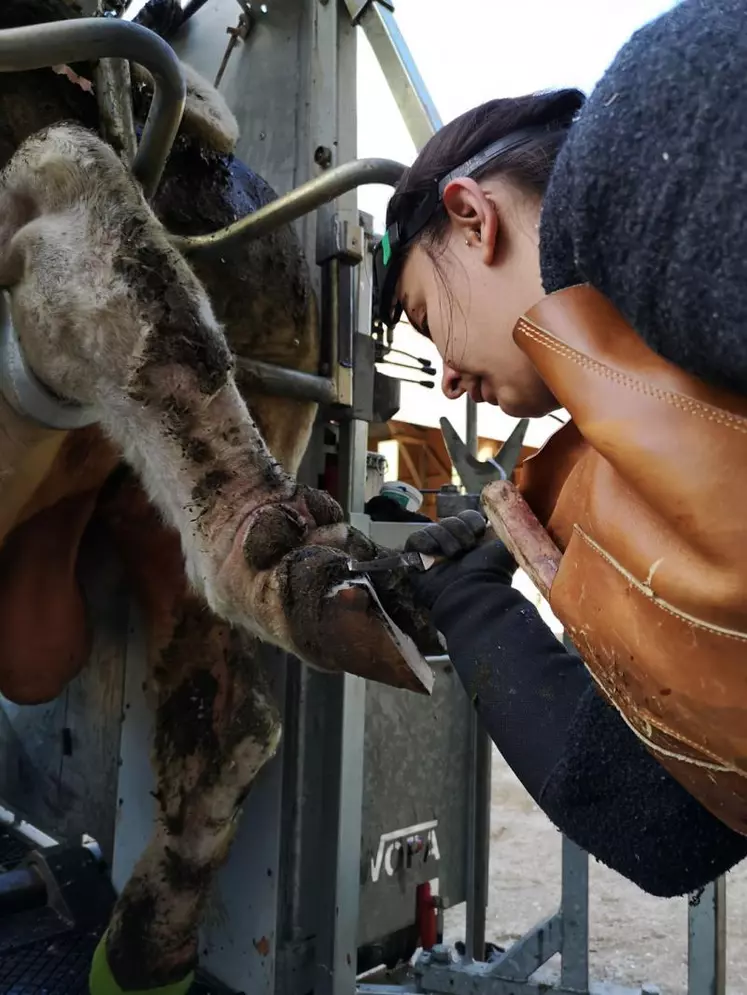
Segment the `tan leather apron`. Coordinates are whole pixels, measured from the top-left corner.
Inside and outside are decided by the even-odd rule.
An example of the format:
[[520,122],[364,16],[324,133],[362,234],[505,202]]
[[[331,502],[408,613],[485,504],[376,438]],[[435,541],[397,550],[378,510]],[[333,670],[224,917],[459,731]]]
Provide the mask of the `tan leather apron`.
[[708,386],[652,352],[601,293],[581,285],[546,297],[518,322],[513,336],[572,419],[517,471],[517,486],[564,555],[550,591],[550,605],[577,647],[600,689],[661,764],[716,816],[740,833],[747,834],[747,398]]

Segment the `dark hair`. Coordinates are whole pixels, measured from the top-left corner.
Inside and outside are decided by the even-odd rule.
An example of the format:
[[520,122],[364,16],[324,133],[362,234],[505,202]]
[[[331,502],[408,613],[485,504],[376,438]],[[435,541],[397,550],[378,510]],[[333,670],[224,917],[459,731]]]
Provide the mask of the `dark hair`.
[[[386,226],[405,220],[398,215],[406,209],[408,198],[399,195],[412,193],[433,185],[473,156],[501,138],[524,128],[547,128],[534,137],[487,165],[480,175],[505,175],[521,189],[541,197],[546,190],[554,164],[568,130],[585,100],[584,93],[575,89],[565,89],[513,98],[496,99],[468,111],[450,122],[437,132],[424,147],[411,167],[405,171],[395,190],[387,210]],[[448,217],[442,205],[418,237],[431,242],[438,239],[446,227]]]

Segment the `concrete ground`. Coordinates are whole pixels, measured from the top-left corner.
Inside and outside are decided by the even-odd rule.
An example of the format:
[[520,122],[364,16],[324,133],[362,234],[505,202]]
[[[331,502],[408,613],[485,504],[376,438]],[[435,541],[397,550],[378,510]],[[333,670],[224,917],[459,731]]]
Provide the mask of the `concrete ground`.
[[[590,971],[592,979],[633,986],[646,982],[658,984],[663,995],[686,995],[687,907],[685,899],[665,900],[649,897],[615,873],[592,861],[590,869]],[[494,752],[493,769],[491,872],[487,939],[505,947],[556,908],[560,893],[560,836],[529,797],[498,754]],[[747,995],[747,862],[729,876],[727,886],[728,941],[727,950],[727,995]],[[453,942],[464,937],[464,909],[447,912],[445,940]]]

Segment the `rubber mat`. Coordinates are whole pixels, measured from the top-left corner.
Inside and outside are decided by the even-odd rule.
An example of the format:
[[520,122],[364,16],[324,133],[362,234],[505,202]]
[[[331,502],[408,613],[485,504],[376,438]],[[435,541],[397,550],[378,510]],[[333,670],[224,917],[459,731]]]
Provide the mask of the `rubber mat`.
[[[96,929],[85,931],[70,929],[48,908],[0,919],[0,995],[89,995],[87,981],[89,967],[97,944],[106,926],[104,921]],[[12,870],[21,863],[31,848],[29,844],[10,830],[2,828],[0,832],[0,872]],[[227,989],[207,978],[199,978],[188,995],[230,995]]]
[[12,870],[19,865],[29,851],[30,846],[9,830],[4,828],[0,830],[0,872]]
[[52,939],[36,941],[0,956],[0,995],[88,995],[87,975],[99,935],[67,932]]

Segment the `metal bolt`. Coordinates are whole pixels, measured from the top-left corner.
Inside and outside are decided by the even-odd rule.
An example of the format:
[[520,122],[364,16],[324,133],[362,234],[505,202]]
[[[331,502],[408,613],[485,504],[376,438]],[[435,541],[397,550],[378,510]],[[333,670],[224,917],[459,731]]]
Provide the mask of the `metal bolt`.
[[314,156],[314,160],[317,165],[325,169],[330,167],[332,162],[332,151],[329,147],[323,146],[319,146],[315,151]]
[[449,964],[451,961],[451,951],[450,947],[444,944],[437,944],[432,947],[431,956],[434,963],[441,964]]

